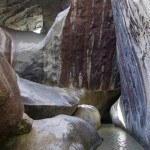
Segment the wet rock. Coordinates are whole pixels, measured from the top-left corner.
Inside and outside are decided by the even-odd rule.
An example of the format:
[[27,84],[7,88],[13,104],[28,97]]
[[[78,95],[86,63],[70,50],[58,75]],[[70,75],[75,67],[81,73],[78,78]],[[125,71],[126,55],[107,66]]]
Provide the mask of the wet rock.
[[38,150],[42,149],[47,150],[55,150],[53,149],[62,150],[71,150],[75,149],[82,150],[96,150],[97,146],[101,144],[102,140],[99,136],[94,127],[93,127],[85,121],[79,118],[70,116],[60,115],[59,116],[49,119],[34,121],[32,131],[28,134],[27,134],[20,136],[13,137],[6,141],[4,145],[0,147],[4,148],[2,149],[15,150],[23,150],[34,149]]
[[24,79],[18,78],[18,83],[21,95],[22,100],[25,108],[25,111],[31,118],[36,119],[41,119],[48,118],[61,114],[72,115],[75,111],[77,108],[79,101],[81,91],[70,91],[56,87],[51,87],[43,85],[30,81]]
[[75,113],[74,112],[74,116],[81,118],[85,120],[98,130],[100,128],[101,124],[101,117],[99,112],[94,106],[88,105],[79,105]]
[[11,134],[11,136],[20,135],[22,135],[28,133],[32,130],[33,119],[31,119],[28,115],[24,113],[23,116],[22,120],[20,122],[15,129]]
[[23,107],[20,96],[19,89],[17,84],[16,75],[15,73],[5,58],[1,52],[0,53],[0,142],[8,136],[16,127],[20,122],[23,114]]
[[[149,141],[150,133],[150,108],[149,110],[150,104],[150,68],[149,70],[150,62],[149,56],[150,54],[150,27],[149,29],[150,24],[149,20],[150,16],[150,1],[144,0],[145,1],[127,0],[112,0],[113,7],[114,17],[116,27],[117,45],[118,61],[120,71],[121,83],[121,89],[122,93],[119,104],[122,115],[122,119],[124,122],[124,128],[133,135],[141,142],[145,145],[145,149],[149,149],[150,145],[150,139]],[[114,120],[115,123],[118,124],[118,122]]]

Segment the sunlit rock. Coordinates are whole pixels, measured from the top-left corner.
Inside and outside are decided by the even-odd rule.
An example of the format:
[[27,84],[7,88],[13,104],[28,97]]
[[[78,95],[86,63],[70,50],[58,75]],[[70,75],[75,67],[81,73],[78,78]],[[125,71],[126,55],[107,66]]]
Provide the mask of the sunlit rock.
[[5,142],[5,145],[2,145],[1,148],[9,150],[31,150],[29,149],[38,150],[75,150],[73,149],[80,150],[96,150],[96,149],[102,142],[102,140],[96,131],[97,130],[85,121],[79,118],[75,117],[67,116],[63,115],[59,115],[59,116],[49,119],[34,121],[32,131],[28,134],[27,134],[20,136],[13,137],[9,139]]
[[85,120],[98,130],[100,128],[101,124],[101,117],[99,112],[94,106],[88,105],[79,105],[75,113],[74,112],[74,116],[81,118]]

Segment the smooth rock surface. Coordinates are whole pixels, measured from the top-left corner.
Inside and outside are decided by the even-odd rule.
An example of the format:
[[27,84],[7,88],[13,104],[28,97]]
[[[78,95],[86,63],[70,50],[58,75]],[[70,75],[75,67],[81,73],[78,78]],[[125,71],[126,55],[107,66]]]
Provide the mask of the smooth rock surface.
[[9,150],[61,150],[96,150],[97,146],[101,144],[102,140],[96,131],[94,127],[93,127],[85,121],[79,118],[75,117],[67,116],[63,115],[59,115],[59,116],[49,119],[34,121],[32,131],[28,134],[27,134],[20,136],[13,137],[7,140],[4,145],[1,145],[1,148]]
[[[124,128],[137,138],[140,142],[144,144],[145,149],[149,150],[150,146],[150,91],[150,58],[149,60],[150,54],[150,18],[150,0],[144,0],[142,1],[138,0],[112,0],[113,7],[114,17],[116,27],[117,45],[118,61],[120,71],[121,83],[121,89],[122,93],[119,104],[120,110],[122,114],[122,119],[124,122]],[[114,120],[117,124],[117,122]]]
[[79,102],[80,96],[84,93],[81,91],[74,91],[62,89],[58,87],[51,87],[43,85],[30,81],[23,79],[22,79],[18,77],[18,83],[22,100],[25,108],[25,112],[32,118],[35,119],[41,119],[53,117],[60,114],[72,115],[75,111],[77,108]]
[[101,117],[99,112],[94,106],[88,105],[79,105],[77,109],[74,114],[74,116],[81,118],[85,120],[98,130],[100,128],[101,124]]
[[2,53],[0,51],[0,142],[4,139],[14,130],[21,120],[22,119],[23,111],[23,107],[20,96],[19,89],[17,84],[16,75],[14,71],[7,61]]

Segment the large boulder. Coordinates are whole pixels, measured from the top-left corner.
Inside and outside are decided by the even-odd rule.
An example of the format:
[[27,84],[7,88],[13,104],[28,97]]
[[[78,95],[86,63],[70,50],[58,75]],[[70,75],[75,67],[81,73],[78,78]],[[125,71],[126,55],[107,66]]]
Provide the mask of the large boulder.
[[31,118],[36,119],[41,119],[48,118],[56,116],[60,114],[72,115],[75,111],[77,108],[80,98],[80,96],[85,92],[80,91],[68,90],[62,89],[58,87],[51,87],[43,85],[30,81],[23,79],[22,79],[18,77],[18,83],[22,100],[25,108],[25,111]]
[[56,84],[62,87],[67,87],[71,86],[79,88],[84,88],[92,90],[103,90],[114,89],[119,86],[119,78],[116,60],[116,52],[115,54],[116,46],[115,31],[114,27],[110,0],[104,1],[104,0],[96,2],[89,1],[88,3],[84,0],[76,1],[72,0],[70,8],[62,12],[57,16],[55,21],[53,25],[50,29],[45,38],[38,44],[26,43],[22,48],[18,49],[14,52],[13,66],[15,70],[21,77],[37,82],[47,84]]
[[94,106],[88,105],[79,105],[77,109],[74,114],[74,116],[81,118],[85,120],[93,126],[98,130],[100,128],[101,124],[101,117],[99,112]]
[[[72,0],[70,8],[60,13],[57,17],[53,25],[50,29],[45,38],[39,44],[27,43],[19,43],[17,47],[21,47],[14,51],[13,64],[14,69],[18,73],[20,77],[40,83],[48,85],[56,85],[62,87],[67,87],[84,88],[88,91],[82,100],[81,104],[88,104],[96,106],[102,115],[109,110],[112,104],[117,100],[120,95],[120,90],[116,90],[119,88],[119,76],[116,59],[115,45],[116,45],[115,35],[115,31],[113,21],[111,6],[111,2],[108,0],[104,1],[104,0],[95,2],[89,1],[87,4],[87,1],[83,0],[78,1]],[[93,95],[97,95],[97,92],[101,94],[97,97],[93,97]],[[86,103],[87,100],[91,96],[90,103]],[[96,93],[92,94],[94,90]]]
[[2,149],[13,150],[39,150],[43,149],[44,150],[76,150],[74,149],[83,150],[96,150],[97,146],[101,144],[102,140],[96,131],[94,127],[93,127],[85,121],[79,118],[69,116],[61,115],[53,118],[35,121],[34,122],[32,131],[28,134],[20,136],[13,137],[9,139],[2,145],[1,146]]
[[16,127],[20,122],[22,118],[23,112],[23,107],[20,96],[19,89],[17,84],[16,75],[15,73],[5,58],[1,52],[0,53],[0,142],[8,136]]
[[[150,27],[149,29],[150,23],[150,1],[148,0],[139,1],[135,0],[112,0],[114,16],[115,23],[116,27],[117,45],[118,60],[119,64],[121,81],[121,89],[122,93],[119,104],[120,110],[122,115],[122,119],[124,122],[124,128],[137,138],[138,140],[144,144],[146,150],[150,148],[150,106],[150,67],[149,69],[150,63],[150,50],[149,52],[150,46]],[[117,123],[115,120],[114,121],[117,125]]]

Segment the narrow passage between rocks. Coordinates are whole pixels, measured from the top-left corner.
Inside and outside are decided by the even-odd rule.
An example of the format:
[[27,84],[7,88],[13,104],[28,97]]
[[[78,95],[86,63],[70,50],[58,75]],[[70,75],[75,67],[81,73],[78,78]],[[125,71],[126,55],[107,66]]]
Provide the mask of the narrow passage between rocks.
[[98,131],[102,138],[103,138],[103,142],[102,143],[97,149],[98,150],[144,150],[144,148],[134,139],[127,133],[123,130],[110,124],[108,125],[109,124],[105,125],[107,124],[103,125],[102,126],[99,131]]

